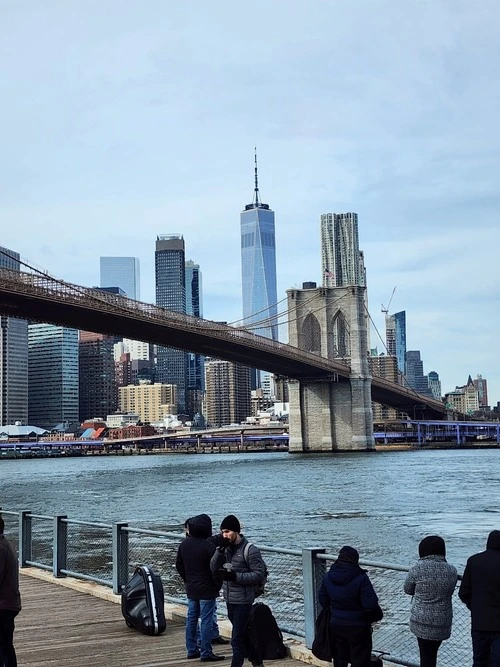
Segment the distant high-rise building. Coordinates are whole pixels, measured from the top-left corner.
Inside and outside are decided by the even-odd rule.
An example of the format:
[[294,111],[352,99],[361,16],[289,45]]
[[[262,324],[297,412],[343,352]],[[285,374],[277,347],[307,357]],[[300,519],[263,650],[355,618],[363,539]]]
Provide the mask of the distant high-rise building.
[[252,329],[253,333],[278,341],[277,312],[277,289],[276,266],[275,229],[275,215],[268,205],[261,202],[258,184],[257,159],[255,154],[255,171],[254,194],[252,203],[246,205],[240,216],[242,281],[243,325],[247,327],[255,325]]
[[489,405],[488,401],[487,380],[481,376],[483,375],[478,374],[473,382],[474,385],[477,390],[478,394],[479,406],[482,407],[486,407]]
[[366,286],[366,276],[363,253],[359,249],[358,224],[358,217],[356,213],[327,213],[321,215],[321,249],[323,285],[327,287],[358,286]]
[[435,370],[428,373],[428,385],[433,397],[438,400],[441,400],[442,395],[441,390],[441,382],[438,374]]
[[[28,322],[24,320],[0,315],[0,425],[6,425],[13,424],[17,421],[26,426],[28,419]],[[0,267],[17,271],[20,271],[20,254],[0,246]]]
[[218,427],[240,422],[246,419],[251,413],[250,368],[242,365],[227,361],[210,359],[205,361],[206,411],[206,422],[213,427]]
[[81,331],[79,342],[79,413],[81,421],[98,417],[105,419],[107,415],[116,411],[118,404],[118,397],[115,379],[115,365],[113,351],[116,337],[85,331]]
[[136,300],[140,300],[140,268],[139,259],[135,257],[100,257],[100,283],[101,287],[119,287],[124,291],[127,297]]
[[30,424],[49,429],[62,422],[79,422],[79,334],[78,330],[47,324],[30,324],[28,328],[29,366],[29,404],[28,418]]
[[[186,313],[185,257],[185,246],[183,236],[176,234],[158,236],[156,241],[155,262],[156,304],[161,307],[180,313]],[[160,383],[176,385],[177,390],[178,414],[184,414],[186,410],[187,364],[187,354],[183,351],[158,345],[157,352],[157,379]]]
[[420,351],[407,351],[406,356],[406,378],[408,386],[414,389],[418,393],[427,396],[432,397],[432,393],[429,387],[428,376],[423,374],[423,363],[420,356]]
[[[186,409],[187,413],[192,417],[196,414],[201,412],[202,408],[204,387],[204,356],[194,353],[187,353],[187,386]],[[202,318],[203,314],[202,277],[200,266],[191,260],[187,260],[185,264],[186,309],[186,314]]]
[[406,374],[406,315],[405,310],[391,315],[386,315],[385,321],[386,329],[386,341],[387,353],[391,356],[396,357],[399,373]]
[[175,386],[158,383],[152,384],[146,381],[141,381],[139,385],[131,385],[119,388],[119,402],[120,410],[124,412],[138,414],[141,421],[146,422],[160,422],[166,415],[175,414],[176,404],[176,390]]
[[[372,355],[368,357],[370,372],[373,376],[378,376],[396,383],[398,382],[398,368],[397,361],[394,355],[388,355],[382,354],[378,355],[375,348]],[[399,417],[396,409],[390,406],[372,402],[373,420],[375,422],[395,420]]]

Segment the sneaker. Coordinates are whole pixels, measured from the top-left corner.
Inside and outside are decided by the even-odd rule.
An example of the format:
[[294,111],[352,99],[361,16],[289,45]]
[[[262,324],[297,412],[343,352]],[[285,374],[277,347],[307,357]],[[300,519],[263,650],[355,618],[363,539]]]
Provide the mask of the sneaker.
[[213,654],[210,655],[206,657],[203,657],[199,660],[202,662],[215,662],[220,661],[225,659],[225,656]]
[[200,652],[198,651],[193,653],[188,653],[187,658],[190,659],[195,659],[200,658]]
[[230,643],[230,640],[226,639],[219,635],[219,636],[213,638],[211,641],[212,644],[221,645],[226,645]]

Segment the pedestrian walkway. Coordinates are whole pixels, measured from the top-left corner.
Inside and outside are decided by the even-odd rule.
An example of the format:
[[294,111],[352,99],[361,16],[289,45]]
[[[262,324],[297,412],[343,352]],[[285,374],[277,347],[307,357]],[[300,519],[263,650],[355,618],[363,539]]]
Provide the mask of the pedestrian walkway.
[[[187,660],[184,639],[184,624],[169,620],[165,633],[158,637],[145,636],[126,627],[119,605],[72,589],[21,574],[20,581],[23,609],[16,621],[15,644],[19,665],[23,667],[46,667],[51,664],[60,667],[152,667],[174,666],[185,667],[200,664],[198,660]],[[305,664],[291,658],[270,663],[275,667],[293,667]],[[217,646],[215,652],[230,656],[230,646]],[[229,665],[229,660],[219,663]]]

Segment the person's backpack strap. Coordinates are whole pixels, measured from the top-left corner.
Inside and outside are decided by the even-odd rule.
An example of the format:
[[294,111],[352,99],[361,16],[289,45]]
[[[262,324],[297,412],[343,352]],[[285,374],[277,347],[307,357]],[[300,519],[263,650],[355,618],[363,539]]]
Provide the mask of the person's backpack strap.
[[243,557],[248,570],[250,570],[249,557],[249,551],[251,546],[253,546],[253,543],[247,542],[244,547],[243,553]]

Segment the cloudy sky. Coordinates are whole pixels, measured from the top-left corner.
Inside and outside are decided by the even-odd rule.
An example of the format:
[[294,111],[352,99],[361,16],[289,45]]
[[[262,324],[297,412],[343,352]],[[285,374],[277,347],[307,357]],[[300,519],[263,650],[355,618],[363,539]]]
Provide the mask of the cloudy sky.
[[[154,243],[157,234],[183,233],[187,257],[199,263],[203,270],[205,317],[232,321],[241,316],[239,213],[252,196],[253,145],[259,146],[261,198],[275,209],[279,298],[306,279],[320,282],[319,219],[321,212],[357,211],[361,248],[365,251],[371,314],[382,336],[384,327],[380,304],[386,303],[397,284],[390,311],[407,310],[408,349],[421,349],[425,371],[438,370],[446,392],[479,372],[489,380],[490,404],[500,400],[500,376],[497,341],[499,328],[500,92],[498,71],[500,6],[496,0],[254,0],[250,3],[219,0],[0,0],[0,83],[1,89],[0,244],[19,251],[22,257],[64,279],[86,285],[99,284],[99,255],[134,255],[140,257],[142,300],[154,300]],[[371,344],[384,348],[374,332]]]

